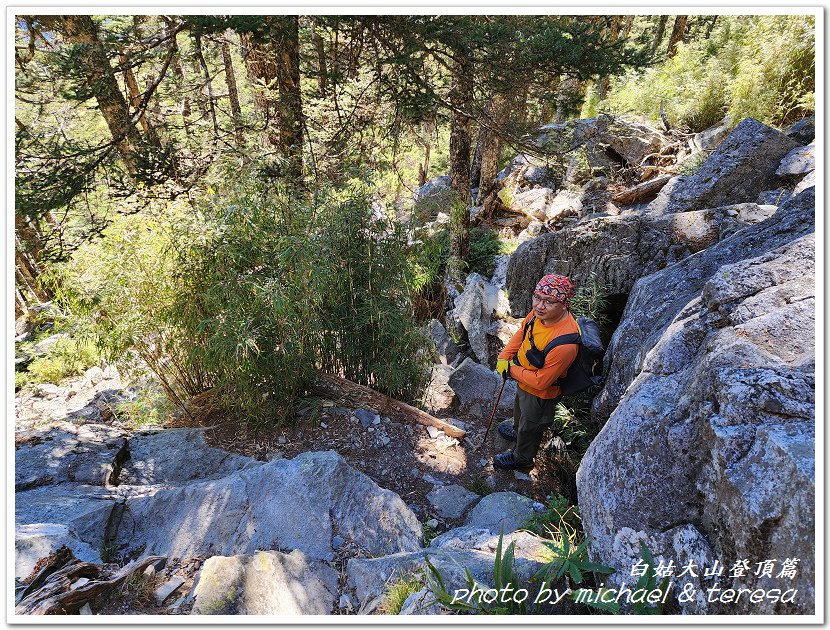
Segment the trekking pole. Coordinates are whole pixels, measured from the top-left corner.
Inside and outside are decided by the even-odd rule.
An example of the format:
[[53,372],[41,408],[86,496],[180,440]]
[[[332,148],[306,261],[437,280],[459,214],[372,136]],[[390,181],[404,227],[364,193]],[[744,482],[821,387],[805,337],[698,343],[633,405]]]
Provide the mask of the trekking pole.
[[492,412],[491,412],[484,438],[482,441],[482,447],[484,443],[485,443],[491,427],[494,416],[500,400],[501,395],[507,380],[504,376],[500,387],[497,395],[495,401]]

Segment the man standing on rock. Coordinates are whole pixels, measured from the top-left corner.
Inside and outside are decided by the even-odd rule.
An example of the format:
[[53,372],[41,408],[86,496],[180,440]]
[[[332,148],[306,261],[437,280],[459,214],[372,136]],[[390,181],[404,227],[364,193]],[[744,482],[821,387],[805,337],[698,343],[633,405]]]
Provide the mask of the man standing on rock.
[[513,449],[494,456],[494,466],[508,470],[532,467],[534,458],[540,446],[545,429],[553,424],[556,405],[560,397],[560,388],[555,383],[565,375],[578,354],[578,343],[569,343],[553,347],[545,357],[542,351],[550,341],[560,336],[580,332],[578,324],[569,309],[574,292],[574,283],[566,276],[550,274],[543,277],[536,286],[533,296],[533,309],[524,319],[521,327],[513,336],[498,357],[497,370],[504,378],[513,378],[517,383],[512,427],[508,420],[499,425],[498,433],[507,439],[516,441]]

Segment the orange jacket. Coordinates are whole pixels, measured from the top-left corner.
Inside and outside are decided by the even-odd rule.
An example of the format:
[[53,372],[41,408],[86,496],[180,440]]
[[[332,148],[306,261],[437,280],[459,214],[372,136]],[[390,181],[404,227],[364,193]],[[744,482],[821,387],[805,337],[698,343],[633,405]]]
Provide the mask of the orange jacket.
[[[532,310],[524,319],[520,328],[513,336],[499,355],[499,359],[511,359],[515,356],[522,366],[510,365],[510,376],[515,379],[521,389],[540,398],[547,399],[556,398],[560,393],[560,388],[553,383],[565,375],[578,354],[578,344],[567,344],[555,347],[548,353],[543,368],[536,368],[529,364],[525,355],[530,346],[530,335],[524,336],[524,328],[533,316]],[[537,349],[542,350],[553,339],[562,335],[581,332],[572,314],[568,313],[562,320],[551,326],[544,326],[540,320],[535,321],[533,329],[533,340]]]

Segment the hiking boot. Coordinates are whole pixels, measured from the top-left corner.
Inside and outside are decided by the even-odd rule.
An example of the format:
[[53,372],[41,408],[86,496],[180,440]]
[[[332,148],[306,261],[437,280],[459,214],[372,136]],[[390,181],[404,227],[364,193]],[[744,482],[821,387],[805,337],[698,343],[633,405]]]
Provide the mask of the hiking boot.
[[504,438],[509,441],[514,441],[516,438],[516,433],[513,424],[513,420],[505,420],[498,424],[497,430],[499,434]]
[[500,453],[494,456],[493,463],[495,467],[507,470],[528,469],[532,467],[532,462],[528,463],[520,463],[515,460],[511,451],[505,451],[507,452]]

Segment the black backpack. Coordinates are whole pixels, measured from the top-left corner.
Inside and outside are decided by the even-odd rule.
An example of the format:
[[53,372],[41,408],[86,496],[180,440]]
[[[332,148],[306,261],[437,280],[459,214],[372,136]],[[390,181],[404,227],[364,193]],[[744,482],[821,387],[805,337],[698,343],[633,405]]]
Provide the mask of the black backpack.
[[575,318],[581,333],[571,333],[554,338],[541,350],[535,347],[532,334],[536,316],[524,325],[523,337],[530,335],[530,343],[531,347],[526,354],[527,362],[535,367],[540,368],[544,365],[545,359],[549,352],[557,346],[578,343],[578,353],[573,363],[568,369],[566,376],[558,380],[555,385],[559,386],[562,395],[574,395],[595,386],[602,386],[602,360],[605,350],[601,340],[599,326],[595,321],[587,317],[582,316]]

